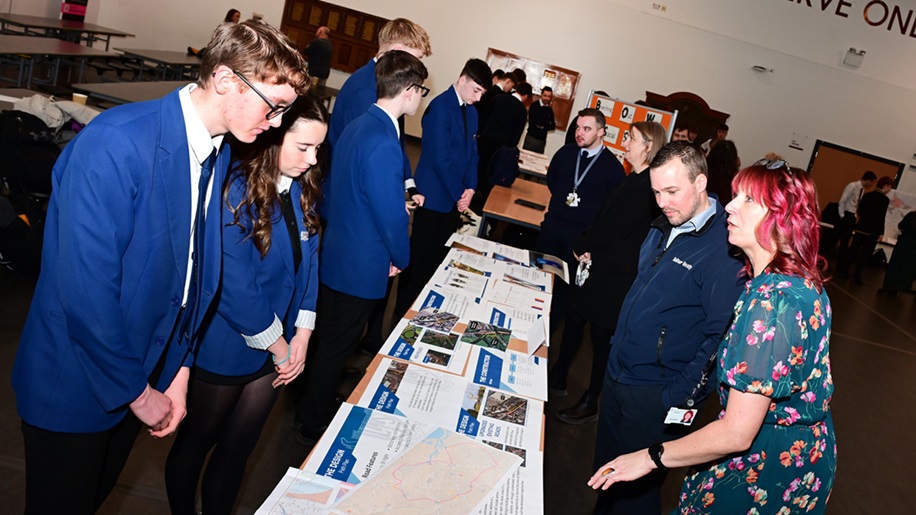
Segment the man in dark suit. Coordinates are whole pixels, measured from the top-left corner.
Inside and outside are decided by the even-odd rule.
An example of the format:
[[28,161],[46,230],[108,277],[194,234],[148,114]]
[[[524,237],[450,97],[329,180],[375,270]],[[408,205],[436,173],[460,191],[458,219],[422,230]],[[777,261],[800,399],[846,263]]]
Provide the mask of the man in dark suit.
[[503,73],[502,76],[498,77],[488,89],[481,97],[479,101],[474,105],[477,112],[481,128],[488,117],[490,109],[490,102],[497,96],[510,93],[514,89],[516,84],[514,75],[507,73]]
[[380,57],[376,67],[378,102],[344,129],[333,157],[334,168],[328,186],[334,199],[327,212],[327,225],[320,250],[319,289],[316,328],[311,346],[304,392],[297,407],[296,420],[300,425],[298,440],[307,444],[317,441],[335,414],[335,389],[342,376],[347,358],[355,349],[361,332],[373,307],[385,296],[389,278],[401,272],[409,263],[408,215],[405,207],[402,184],[403,154],[398,136],[397,117],[414,114],[429,90],[423,87],[428,72],[420,60],[405,51],[393,50]]
[[528,121],[528,130],[523,145],[524,149],[543,154],[546,146],[547,133],[556,130],[554,111],[551,105],[553,96],[552,88],[548,86],[544,86],[541,91],[539,100],[532,103],[529,108]]
[[396,317],[402,316],[433,274],[438,264],[444,259],[448,249],[445,244],[449,237],[458,227],[460,215],[468,206],[477,186],[477,169],[478,155],[475,137],[478,125],[477,113],[471,106],[480,99],[490,78],[490,67],[481,59],[470,59],[465,65],[457,81],[430,103],[423,116],[422,151],[416,174],[417,187],[426,199],[425,204],[417,209],[414,215],[411,242],[411,265],[400,278],[397,303],[394,313]]
[[[579,111],[577,118],[576,144],[561,147],[552,158],[547,171],[546,181],[551,194],[548,210],[542,223],[536,245],[537,250],[558,257],[567,262],[570,274],[574,274],[578,263],[572,249],[574,241],[591,226],[602,207],[606,198],[626,177],[623,167],[618,159],[604,144],[606,121],[604,114],[599,109],[589,108]],[[551,334],[565,316],[569,285],[561,281],[557,281],[554,288],[550,317],[550,328]]]
[[26,513],[95,513],[115,485],[140,427],[145,424],[154,438],[173,434],[185,413],[185,394],[199,326],[217,292],[220,275],[220,193],[230,157],[222,135],[230,133],[241,142],[253,142],[257,135],[280,123],[282,113],[308,86],[301,55],[285,36],[262,22],[220,25],[215,31],[201,65],[200,80],[159,100],[121,106],[102,113],[68,145],[53,169],[54,190],[48,208],[42,269],[12,374],[24,438],[26,465]]
[[489,184],[490,176],[490,160],[497,149],[504,146],[517,147],[527,122],[527,106],[530,102],[532,90],[530,84],[523,82],[516,85],[516,89],[512,94],[499,95],[492,99],[490,103],[489,116],[480,129],[479,148],[480,160],[478,168],[478,190],[481,194],[481,200],[485,201],[492,186]]
[[858,203],[856,215],[855,233],[848,251],[839,263],[838,272],[839,277],[848,277],[850,267],[854,261],[853,282],[858,285],[862,285],[861,275],[865,266],[875,250],[878,240],[884,233],[886,212],[889,205],[888,192],[893,188],[893,179],[885,175],[877,180],[876,189],[862,195]]

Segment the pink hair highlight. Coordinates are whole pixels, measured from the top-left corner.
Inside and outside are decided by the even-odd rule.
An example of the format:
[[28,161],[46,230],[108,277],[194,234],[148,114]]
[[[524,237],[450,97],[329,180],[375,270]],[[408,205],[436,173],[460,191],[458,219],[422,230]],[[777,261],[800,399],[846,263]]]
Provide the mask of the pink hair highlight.
[[[786,166],[773,170],[760,165],[754,165],[739,171],[731,183],[733,191],[740,189],[750,195],[758,202],[767,207],[768,213],[755,230],[757,242],[766,250],[776,252],[768,268],[782,274],[801,277],[813,282],[818,290],[822,290],[825,279],[823,273],[827,263],[818,253],[820,229],[816,187],[806,172],[800,169],[789,170]],[[750,261],[745,257],[745,270],[749,276],[753,275]]]

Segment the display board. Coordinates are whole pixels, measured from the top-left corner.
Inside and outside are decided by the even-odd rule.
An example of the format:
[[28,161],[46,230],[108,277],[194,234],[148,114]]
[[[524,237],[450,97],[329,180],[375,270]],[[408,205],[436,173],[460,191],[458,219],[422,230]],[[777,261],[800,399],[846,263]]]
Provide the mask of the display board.
[[507,72],[520,68],[526,72],[527,80],[531,85],[535,96],[539,96],[544,86],[550,86],[553,91],[553,99],[551,105],[554,112],[557,131],[565,131],[569,122],[580,76],[579,72],[519,55],[489,48],[486,61],[492,70],[501,69]]
[[654,121],[660,123],[665,129],[669,140],[677,117],[677,112],[669,112],[601,95],[591,91],[588,98],[587,108],[597,108],[605,114],[607,128],[604,143],[622,163],[628,174],[631,170],[630,166],[624,159],[625,152],[623,144],[628,137],[631,124],[642,121]]

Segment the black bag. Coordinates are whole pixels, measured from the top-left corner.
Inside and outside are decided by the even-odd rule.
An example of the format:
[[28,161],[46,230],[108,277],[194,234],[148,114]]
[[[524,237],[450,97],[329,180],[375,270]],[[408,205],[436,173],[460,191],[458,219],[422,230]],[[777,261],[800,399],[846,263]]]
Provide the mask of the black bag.
[[492,185],[508,187],[513,184],[519,173],[519,162],[520,152],[517,147],[505,146],[497,148],[490,161],[490,181]]
[[56,142],[56,133],[37,117],[29,113],[13,110],[0,112],[0,156],[0,175],[6,179],[12,189],[29,194],[49,195],[51,191],[51,171],[61,151]]

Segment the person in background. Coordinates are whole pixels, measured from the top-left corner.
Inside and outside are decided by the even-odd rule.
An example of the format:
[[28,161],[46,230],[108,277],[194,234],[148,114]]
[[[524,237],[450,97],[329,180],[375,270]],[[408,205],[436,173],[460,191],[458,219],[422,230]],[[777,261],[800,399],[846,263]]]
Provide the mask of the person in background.
[[591,325],[592,349],[591,375],[588,387],[579,402],[558,412],[556,417],[564,423],[579,424],[596,421],[598,417],[598,404],[602,388],[610,346],[621,305],[636,276],[640,247],[648,232],[651,222],[661,214],[652,194],[648,166],[666,142],[666,131],[659,123],[643,121],[632,124],[624,144],[626,161],[631,165],[632,171],[617,188],[608,195],[592,226],[582,235],[574,240],[572,249],[583,273],[576,275],[576,280],[571,281],[569,306],[566,312],[559,356],[550,373],[549,382],[551,394],[565,394],[568,371],[582,343],[586,323]]
[[[550,194],[548,209],[541,224],[535,247],[537,251],[554,256],[566,262],[571,277],[578,263],[573,252],[573,242],[593,224],[609,193],[625,180],[626,174],[619,160],[605,145],[606,120],[604,114],[596,108],[579,110],[576,144],[561,147],[553,156],[547,170],[546,181]],[[556,330],[566,313],[570,286],[562,281],[555,281],[550,309],[550,335]]]
[[331,60],[333,52],[333,44],[329,38],[330,30],[327,26],[320,26],[316,32],[316,38],[310,42],[308,46],[303,50],[303,55],[308,59],[308,71],[311,78],[313,87],[319,86],[324,87],[329,76],[331,67]]
[[[576,139],[577,120],[578,116],[575,116],[569,123],[565,137],[564,145],[567,145],[575,143]],[[593,93],[606,97],[610,96],[604,91],[598,90]]]
[[539,153],[543,153],[546,146],[547,133],[556,129],[554,112],[551,106],[553,95],[553,90],[548,86],[544,86],[541,91],[539,100],[530,106],[528,112],[528,130],[524,140],[523,147],[524,149]]
[[912,285],[916,275],[916,211],[912,211],[904,216],[898,225],[899,233],[890,259],[888,263],[882,288],[878,292],[895,298],[898,291],[913,293]]
[[[334,154],[334,147],[347,126],[356,119],[366,113],[378,98],[376,72],[377,61],[386,53],[393,50],[404,51],[419,59],[432,55],[430,39],[426,31],[414,22],[404,18],[396,18],[383,25],[378,34],[379,50],[376,56],[350,76],[343,85],[335,101],[329,128],[327,145],[332,158]],[[389,281],[386,293],[376,304],[369,317],[365,343],[361,346],[373,355],[380,349],[384,340],[383,331],[387,301],[394,279]],[[403,117],[398,117],[398,133],[403,156],[402,185],[408,197],[418,206],[423,206],[425,199],[417,190],[406,149]],[[323,200],[319,207],[319,212],[323,218],[333,200],[329,191],[325,188]],[[330,164],[329,177],[334,175],[333,159]]]
[[381,56],[375,69],[378,87],[378,102],[345,129],[332,158],[333,170],[327,185],[334,200],[327,211],[327,229],[322,233],[321,261],[317,327],[302,397],[298,401],[295,420],[299,425],[297,440],[307,445],[318,440],[336,413],[335,392],[344,371],[346,360],[357,347],[359,335],[366,323],[372,310],[387,293],[389,280],[408,266],[410,251],[408,214],[404,202],[402,175],[404,154],[399,141],[398,117],[415,114],[422,100],[430,91],[423,86],[428,71],[419,59],[405,51],[393,50]]
[[730,201],[732,192],[731,183],[733,178],[737,172],[740,164],[737,149],[734,143],[730,140],[724,140],[716,144],[706,157],[709,176],[707,191],[716,194],[723,204]]
[[235,9],[229,9],[226,14],[224,18],[224,23],[239,23],[241,14],[239,10]]
[[490,79],[490,69],[484,60],[470,59],[465,64],[456,82],[430,102],[422,118],[423,133],[421,154],[416,173],[417,186],[426,199],[424,206],[415,208],[410,245],[410,266],[400,276],[394,317],[399,318],[404,315],[450,250],[445,245],[449,237],[459,226],[461,212],[467,209],[477,187],[477,167],[478,157],[476,137],[478,125],[476,110],[471,107],[481,98]]
[[735,197],[728,205],[728,242],[744,251],[746,286],[734,309],[733,322],[715,354],[715,376],[723,410],[718,419],[687,436],[666,443],[658,442],[602,464],[588,482],[592,488],[605,490],[672,467],[693,466],[681,489],[677,513],[824,513],[834,482],[836,467],[836,443],[830,406],[834,388],[830,365],[831,305],[823,285],[825,262],[818,255],[818,208],[814,183],[803,170],[790,168],[784,161],[762,161],[738,173],[733,183]]
[[844,278],[849,277],[849,270],[854,262],[853,282],[858,285],[862,285],[862,273],[869,259],[874,252],[879,238],[884,234],[886,213],[890,202],[887,195],[895,183],[891,177],[884,176],[877,180],[876,189],[862,195],[857,207],[855,231],[849,250],[839,262],[837,275]]
[[716,137],[708,140],[701,145],[700,144],[700,149],[705,153],[703,154],[708,155],[712,148],[718,143],[725,140],[728,136],[729,128],[727,124],[722,124],[717,128]]
[[[622,305],[611,345],[601,398],[595,456],[595,466],[658,441],[671,440],[686,432],[684,426],[668,424],[668,420],[680,420],[684,409],[697,409],[708,393],[703,380],[707,364],[718,346],[743,283],[739,278],[741,263],[729,253],[726,217],[723,207],[714,196],[707,193],[706,161],[701,152],[687,142],[679,141],[664,146],[653,159],[649,169],[651,187],[663,215],[654,221],[640,250],[637,276]],[[661,511],[660,490],[666,474],[660,471],[640,480],[600,493],[595,512],[615,514],[657,513]]]
[[837,237],[839,241],[838,262],[843,263],[848,259],[849,246],[856,223],[856,215],[860,200],[866,191],[873,191],[877,178],[876,173],[867,170],[859,180],[853,181],[845,186],[840,198],[838,206],[838,214],[842,218],[836,229]]
[[328,115],[320,99],[314,93],[299,97],[285,114],[281,127],[268,131],[253,144],[238,149],[240,156],[228,178],[223,197],[223,268],[222,289],[217,300],[217,314],[205,325],[189,388],[188,403],[189,414],[179,430],[166,463],[166,485],[172,514],[195,515],[195,499],[199,481],[202,511],[211,514],[229,514],[242,485],[246,465],[279,393],[278,387],[295,379],[304,368],[307,346],[315,325],[318,282],[318,218],[314,208],[320,194],[318,151],[326,136]]
[[100,114],[67,145],[53,170],[54,189],[48,209],[41,273],[19,346],[12,377],[25,445],[27,513],[94,514],[115,485],[142,425],[156,438],[174,434],[185,415],[188,382],[201,327],[215,304],[222,269],[220,193],[230,158],[223,136],[228,132],[241,142],[253,142],[259,134],[281,123],[283,114],[309,84],[302,57],[286,36],[264,23],[248,21],[237,24],[221,24],[214,32],[201,65],[200,79],[158,100],[117,106]]
[[688,136],[689,130],[687,124],[678,123],[675,127],[672,132],[671,141],[688,141]]

